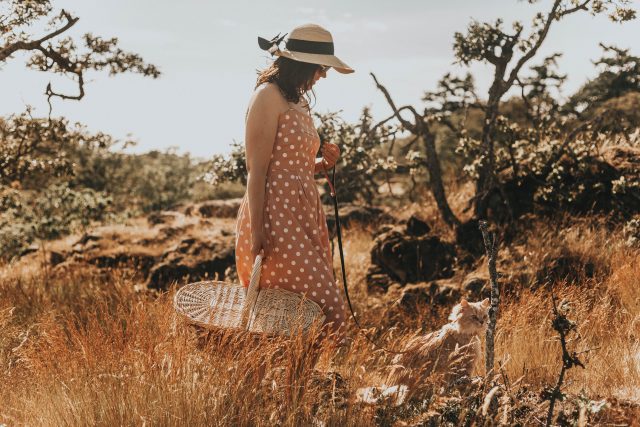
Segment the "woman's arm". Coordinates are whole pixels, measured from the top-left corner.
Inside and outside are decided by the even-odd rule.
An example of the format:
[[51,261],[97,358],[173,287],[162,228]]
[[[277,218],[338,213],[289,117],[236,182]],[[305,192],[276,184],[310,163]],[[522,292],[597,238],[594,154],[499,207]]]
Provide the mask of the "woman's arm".
[[245,155],[248,175],[247,184],[251,230],[262,230],[264,222],[264,208],[266,177],[277,130],[277,123],[280,107],[278,94],[272,85],[266,85],[256,90],[251,98],[246,121],[245,140],[246,150]]

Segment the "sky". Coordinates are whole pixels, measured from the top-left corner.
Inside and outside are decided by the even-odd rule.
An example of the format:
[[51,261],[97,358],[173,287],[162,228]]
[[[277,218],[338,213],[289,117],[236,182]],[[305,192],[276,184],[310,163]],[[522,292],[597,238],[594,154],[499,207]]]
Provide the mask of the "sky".
[[[316,23],[331,31],[336,55],[356,71],[351,74],[341,74],[332,69],[314,85],[316,100],[312,110],[321,113],[338,111],[349,122],[356,121],[364,106],[370,106],[374,119],[380,120],[390,115],[391,110],[383,95],[376,87],[370,72],[389,90],[396,104],[420,106],[423,92],[435,89],[438,80],[447,72],[460,75],[472,71],[480,95],[486,94],[493,71],[487,64],[476,64],[470,67],[456,66],[452,48],[455,32],[464,32],[470,20],[489,21],[502,17],[507,29],[515,19],[527,25],[536,11],[546,11],[552,1],[545,0],[533,5],[521,0],[395,0],[325,0],[321,2],[294,0],[248,1],[180,0],[52,0],[54,7],[67,9],[80,19],[67,34],[78,37],[87,32],[106,37],[118,36],[120,48],[138,53],[146,60],[158,66],[163,75],[156,80],[135,74],[109,75],[103,72],[91,72],[86,75],[85,96],[81,101],[54,100],[53,113],[84,124],[91,130],[106,132],[121,140],[130,139],[137,142],[127,152],[141,152],[172,147],[179,153],[189,153],[198,158],[230,153],[232,142],[243,143],[245,112],[256,82],[256,70],[265,68],[272,60],[269,54],[258,47],[257,37],[270,38],[305,23]],[[569,75],[563,94],[568,96],[598,72],[591,61],[601,57],[600,42],[631,49],[632,54],[640,55],[640,20],[618,25],[603,17],[578,12],[553,25],[544,45],[530,64],[539,64],[546,55],[561,51],[559,70]],[[28,105],[35,107],[35,115],[45,116],[49,111],[43,91],[50,80],[56,89],[75,93],[76,87],[72,81],[27,69],[24,65],[28,55],[17,54],[0,69],[0,115],[19,113]]]

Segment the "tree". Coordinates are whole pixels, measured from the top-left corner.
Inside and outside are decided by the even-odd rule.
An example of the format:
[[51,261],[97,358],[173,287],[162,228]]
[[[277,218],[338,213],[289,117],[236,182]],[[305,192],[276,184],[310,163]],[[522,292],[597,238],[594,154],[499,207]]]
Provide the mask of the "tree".
[[[78,88],[77,94],[59,93],[53,89],[51,83],[47,85],[45,93],[50,101],[54,96],[64,99],[81,100],[84,96],[84,73],[89,70],[109,70],[110,76],[129,71],[156,78],[161,74],[155,65],[145,63],[139,55],[123,51],[118,46],[118,38],[104,39],[87,32],[82,38],[84,48],[80,49],[72,37],[59,38],[78,22],[79,18],[62,9],[57,15],[49,0],[0,0],[2,11],[0,21],[0,33],[2,37],[0,48],[0,65],[10,60],[16,52],[24,52],[33,53],[26,66],[40,71],[56,73],[75,78]],[[27,31],[29,27],[46,18],[51,29],[46,35],[34,36]]]
[[[452,78],[448,73],[439,83],[440,92],[426,93],[424,99],[433,103],[440,103],[439,107],[426,108],[421,115],[412,105],[397,107],[386,87],[380,83],[374,74],[370,73],[375,82],[378,89],[382,91],[393,112],[392,116],[382,121],[377,126],[395,117],[399,121],[402,127],[424,142],[425,150],[424,157],[418,156],[429,173],[428,185],[435,199],[439,210],[444,220],[449,226],[454,228],[460,226],[460,221],[451,209],[447,199],[439,157],[436,147],[436,135],[433,128],[434,124],[440,122],[445,123],[455,130],[455,127],[449,119],[451,113],[464,108],[474,99],[472,80],[470,76],[463,80]],[[407,111],[413,116],[413,120],[408,120],[401,115],[402,111]]]
[[[69,231],[77,226],[86,227],[91,220],[103,218],[112,199],[104,190],[74,185],[73,180],[79,166],[74,157],[81,149],[94,152],[108,148],[116,142],[109,136],[102,133],[89,133],[79,125],[70,126],[66,118],[52,118],[52,99],[81,100],[85,93],[85,72],[106,70],[112,75],[129,71],[156,78],[161,74],[156,66],[145,62],[139,55],[123,51],[118,45],[117,38],[104,39],[88,33],[77,39],[66,35],[80,19],[64,9],[56,11],[49,0],[0,0],[0,67],[23,53],[30,55],[25,66],[39,71],[66,76],[77,84],[77,93],[65,93],[55,90],[50,82],[44,90],[49,104],[49,118],[32,117],[32,109],[28,106],[25,112],[0,119],[0,246],[7,250],[0,257],[10,256],[17,253],[34,238],[48,239]],[[42,23],[47,23],[46,34],[34,35],[32,29]]]
[[[341,154],[336,169],[336,186],[340,192],[340,201],[349,202],[360,198],[371,205],[378,188],[377,180],[387,181],[390,174],[403,170],[406,174],[410,170],[397,164],[391,155],[381,156],[380,147],[386,143],[390,143],[389,151],[393,150],[393,146],[397,129],[381,123],[373,125],[369,109],[364,108],[357,124],[346,123],[337,113],[320,114],[314,113],[322,124],[318,130],[321,141],[330,141],[340,146]],[[239,182],[243,185],[247,185],[246,158],[243,144],[235,143],[229,156],[216,154],[209,163],[208,172],[202,177],[215,187],[225,182]],[[329,185],[325,182],[325,189],[329,192]],[[332,171],[327,170],[330,180]]]
[[[475,207],[474,212],[476,219],[486,217],[489,197],[493,190],[499,188],[495,173],[496,164],[495,135],[500,103],[503,97],[516,83],[523,67],[534,57],[546,38],[552,25],[569,15],[583,11],[587,11],[593,14],[608,13],[613,21],[624,22],[635,18],[635,11],[630,6],[631,0],[555,0],[547,14],[539,13],[533,18],[531,32],[525,36],[522,23],[516,21],[513,25],[513,33],[508,33],[502,30],[502,20],[498,19],[493,23],[481,23],[475,20],[470,23],[465,34],[457,32],[454,37],[454,52],[458,62],[467,66],[476,61],[487,62],[494,67],[494,74],[486,103],[484,124],[481,139],[482,154],[479,160],[479,172],[476,181]],[[532,4],[538,0],[527,0]],[[516,51],[521,52],[518,57]]]
[[[0,33],[2,37],[0,48],[0,66],[12,59],[17,52],[32,53],[26,66],[41,71],[68,76],[77,82],[78,94],[57,93],[49,82],[45,92],[50,105],[49,120],[33,119],[30,107],[25,113],[13,116],[4,121],[0,129],[1,142],[0,149],[0,186],[15,180],[22,180],[26,174],[37,170],[41,173],[47,171],[58,174],[68,171],[70,166],[62,150],[59,156],[52,156],[63,137],[74,139],[87,137],[105,145],[109,137],[103,134],[89,136],[85,133],[68,131],[65,119],[51,119],[51,98],[56,97],[63,99],[80,100],[84,95],[84,73],[90,70],[108,70],[111,75],[129,71],[156,78],[161,74],[155,65],[145,63],[139,55],[125,52],[119,48],[117,37],[106,40],[88,33],[83,36],[84,49],[80,49],[72,37],[62,37],[79,19],[63,9],[57,15],[49,0],[0,0]],[[34,36],[28,32],[30,26],[47,19],[51,29],[46,35]]]
[[622,96],[630,92],[640,92],[640,57],[630,54],[628,49],[623,49],[613,46],[609,46],[599,43],[605,54],[599,60],[593,62],[597,66],[602,66],[602,70],[597,77],[587,82],[573,95],[564,107],[565,112],[581,117],[588,117],[593,114],[596,109],[608,100]]

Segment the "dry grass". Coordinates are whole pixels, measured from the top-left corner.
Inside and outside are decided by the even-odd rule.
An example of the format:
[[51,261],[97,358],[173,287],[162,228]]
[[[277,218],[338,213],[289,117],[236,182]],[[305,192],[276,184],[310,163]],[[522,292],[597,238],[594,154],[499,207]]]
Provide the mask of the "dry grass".
[[[353,401],[358,388],[377,384],[388,357],[372,348],[353,328],[350,333],[355,339],[350,347],[339,351],[329,342],[315,349],[309,339],[259,339],[249,336],[207,332],[188,326],[175,316],[171,304],[174,289],[161,295],[133,291],[142,278],[127,270],[99,270],[88,266],[80,269],[42,271],[34,267],[31,275],[10,274],[0,279],[0,368],[3,382],[0,388],[0,422],[9,425],[311,425],[316,418],[330,425],[389,425],[400,421],[423,420],[456,407],[448,395],[395,409],[388,405],[364,406]],[[617,234],[591,223],[580,223],[559,233],[540,223],[524,234],[531,269],[544,258],[544,252],[568,251],[603,266],[603,275],[575,285],[555,284],[555,294],[572,302],[571,317],[579,323],[580,339],[570,344],[571,348],[590,351],[581,356],[587,368],[570,370],[564,391],[576,394],[583,392],[591,398],[612,397],[640,402],[640,361],[638,341],[640,253],[623,247]],[[551,308],[548,288],[521,292],[516,299],[504,301],[499,319],[496,353],[498,361],[505,361],[504,371],[512,381],[524,375],[520,382],[535,390],[554,382],[560,367],[560,350],[550,325]],[[429,309],[415,316],[393,314],[392,300],[367,295],[364,278],[369,262],[370,234],[365,228],[344,231],[344,250],[352,298],[362,322],[385,333],[383,343],[393,346],[422,326],[442,324],[444,315],[433,318]],[[336,240],[334,259],[336,277],[341,280],[339,254]],[[476,400],[459,398],[459,406]]]

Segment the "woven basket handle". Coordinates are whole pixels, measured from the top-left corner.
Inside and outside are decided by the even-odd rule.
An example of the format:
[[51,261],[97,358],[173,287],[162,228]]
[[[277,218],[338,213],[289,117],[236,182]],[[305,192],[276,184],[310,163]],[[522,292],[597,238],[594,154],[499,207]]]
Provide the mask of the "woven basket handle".
[[245,302],[242,311],[242,327],[247,330],[250,318],[250,317],[256,302],[259,290],[259,284],[261,269],[262,254],[258,254],[255,259],[250,280],[245,299]]

